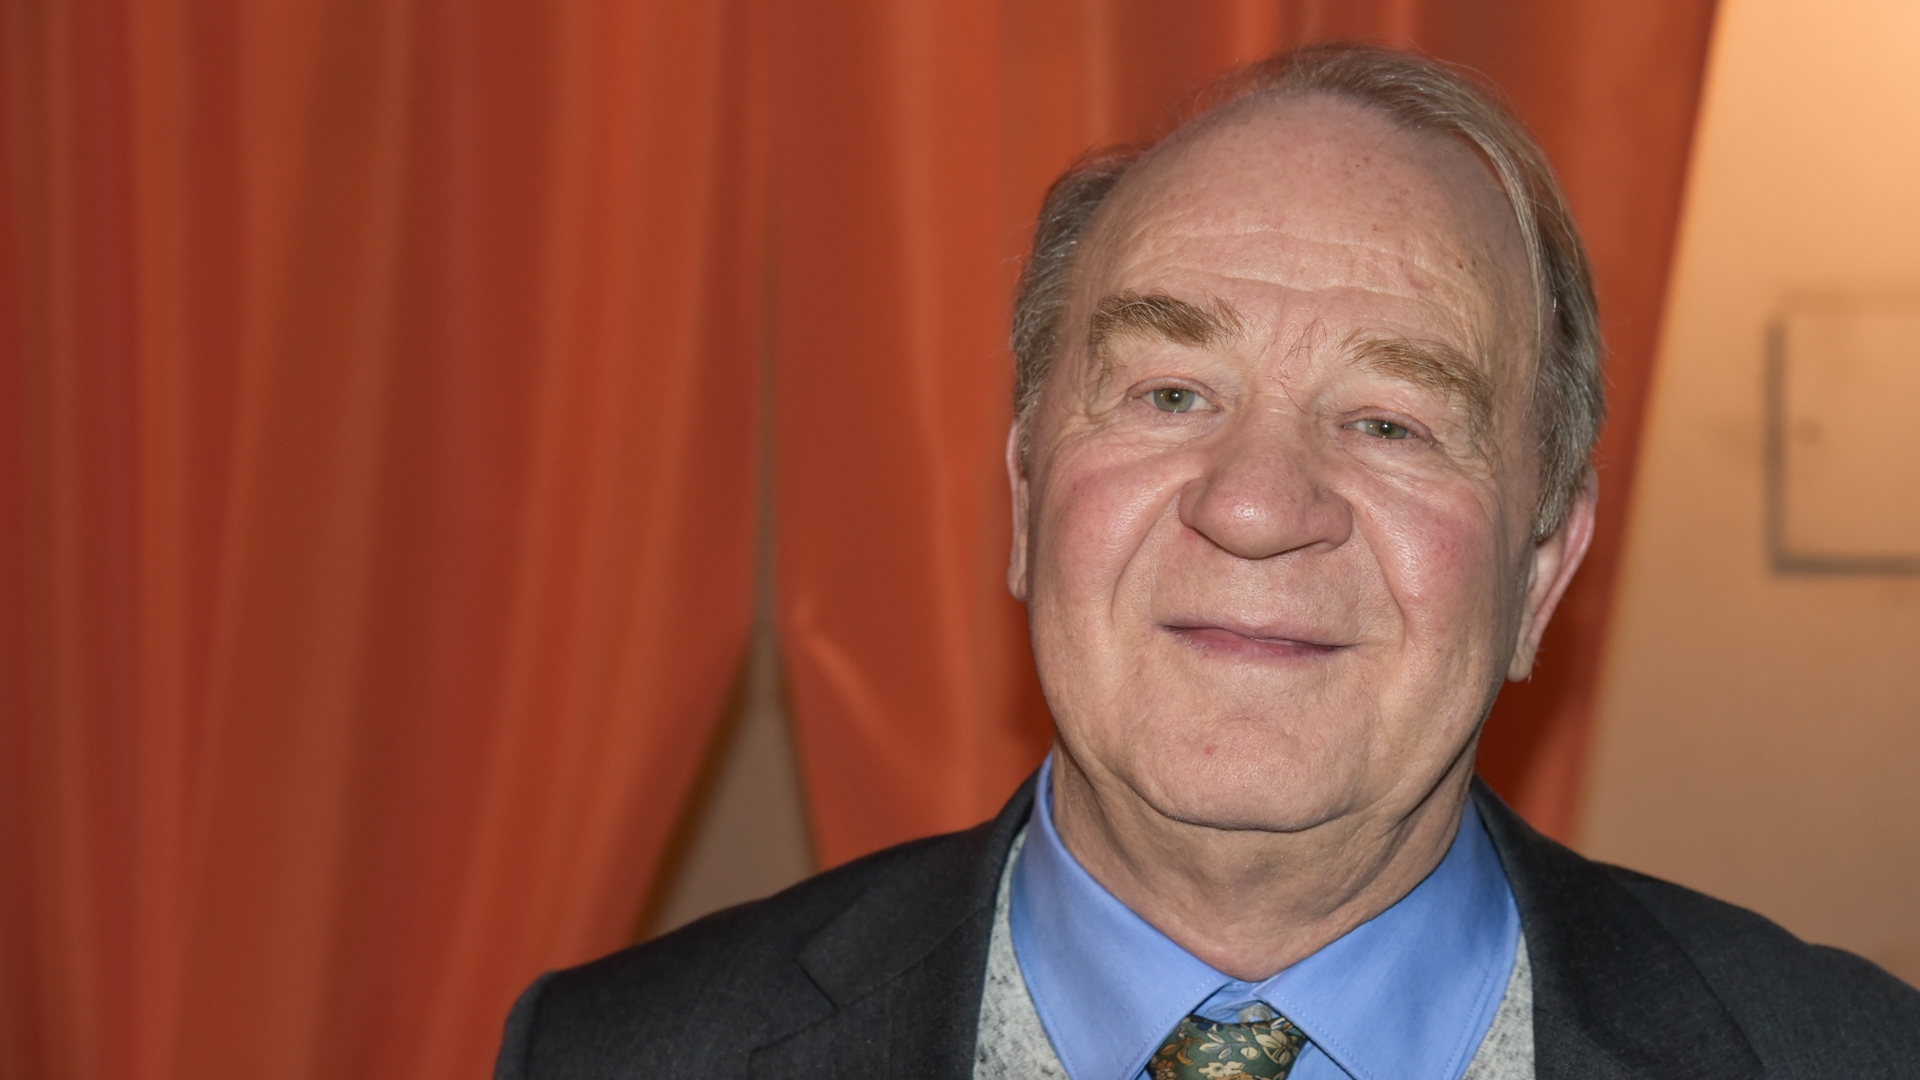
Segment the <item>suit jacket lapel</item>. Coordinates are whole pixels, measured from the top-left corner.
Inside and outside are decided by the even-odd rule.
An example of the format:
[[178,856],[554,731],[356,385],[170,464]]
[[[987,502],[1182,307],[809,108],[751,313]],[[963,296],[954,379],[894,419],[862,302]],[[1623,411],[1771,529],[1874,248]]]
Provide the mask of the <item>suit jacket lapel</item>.
[[753,1055],[750,1075],[836,1077],[936,1077],[970,1080],[994,905],[999,879],[1012,839],[1031,811],[1034,780],[1030,778],[994,820],[964,834],[928,842],[808,942],[799,955],[800,966],[833,1006],[830,1014],[775,1032]]
[[1749,1042],[1671,933],[1611,873],[1534,831],[1476,779],[1473,797],[1505,866],[1518,906],[1532,964],[1537,1078],[1541,1080],[1647,1077],[1690,1077],[1736,1080],[1757,1075],[1762,1067]]

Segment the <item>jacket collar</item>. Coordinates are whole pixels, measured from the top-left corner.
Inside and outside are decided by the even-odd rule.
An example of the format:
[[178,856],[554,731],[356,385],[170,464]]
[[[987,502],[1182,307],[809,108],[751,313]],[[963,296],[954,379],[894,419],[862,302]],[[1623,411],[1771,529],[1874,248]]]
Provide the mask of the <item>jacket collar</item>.
[[1540,1080],[1686,1076],[1712,1080],[1737,1080],[1759,1074],[1762,1066],[1751,1045],[1674,936],[1608,870],[1537,833],[1477,778],[1472,793],[1504,866],[1518,906],[1531,960],[1536,1073]]

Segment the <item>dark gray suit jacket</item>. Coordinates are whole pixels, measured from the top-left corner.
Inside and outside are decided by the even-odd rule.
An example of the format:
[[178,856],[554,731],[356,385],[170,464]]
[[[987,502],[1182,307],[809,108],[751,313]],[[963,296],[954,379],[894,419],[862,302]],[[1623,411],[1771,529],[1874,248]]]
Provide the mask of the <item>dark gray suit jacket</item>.
[[[903,844],[813,878],[771,898],[731,909],[593,963],[544,976],[525,992],[508,1018],[496,1080],[668,1077],[903,1077],[969,1080],[996,890],[1010,842],[1032,807],[1031,779],[994,820],[972,830]],[[1476,782],[1475,798],[1514,889],[1532,964],[1536,1069],[1539,1080],[1622,1078],[1920,1078],[1920,993],[1851,953],[1805,944],[1760,916],[1662,881],[1587,860],[1539,835]]]

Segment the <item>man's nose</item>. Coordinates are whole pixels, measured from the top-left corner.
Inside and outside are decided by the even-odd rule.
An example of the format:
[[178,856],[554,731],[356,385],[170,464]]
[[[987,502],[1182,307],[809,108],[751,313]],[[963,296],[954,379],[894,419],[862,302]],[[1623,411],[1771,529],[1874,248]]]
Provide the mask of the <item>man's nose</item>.
[[1322,545],[1336,548],[1350,537],[1353,526],[1352,506],[1324,483],[1324,464],[1316,459],[1310,437],[1284,423],[1249,425],[1238,431],[1224,432],[1207,449],[1208,459],[1204,473],[1189,483],[1181,496],[1181,521],[1236,557],[1255,560]]

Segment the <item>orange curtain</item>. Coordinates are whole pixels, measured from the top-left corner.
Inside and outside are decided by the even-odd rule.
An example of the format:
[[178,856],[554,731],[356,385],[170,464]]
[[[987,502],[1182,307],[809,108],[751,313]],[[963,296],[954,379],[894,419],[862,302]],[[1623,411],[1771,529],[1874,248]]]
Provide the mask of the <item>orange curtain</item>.
[[761,319],[767,129],[755,5],[640,2],[17,0],[0,17],[0,853],[0,1075],[16,1078],[484,1076],[507,1004],[533,974],[620,946],[738,659],[749,619],[756,375]]
[[534,972],[612,949],[626,938],[735,666],[749,621],[760,373],[772,375],[777,612],[819,850],[826,862],[982,818],[1036,762],[1049,734],[1018,607],[1005,594],[1006,311],[1027,227],[1046,182],[1088,145],[1151,138],[1187,94],[1233,64],[1314,37],[1358,36],[1430,48],[1501,80],[1557,160],[1593,246],[1613,350],[1614,418],[1603,448],[1607,517],[1590,566],[1551,634],[1541,679],[1504,699],[1487,738],[1487,772],[1550,830],[1569,826],[1711,7],[1711,0],[925,0],[287,0],[18,0],[0,10],[0,1076],[28,1078],[433,1077],[483,1074],[508,1000]]
[[1571,829],[1639,425],[1711,18],[1712,0],[1209,0],[1023,0],[1004,3],[820,0],[788,8],[776,56],[775,343],[779,619],[818,851],[828,865],[914,836],[966,826],[991,813],[1043,754],[1049,729],[1028,656],[1022,612],[1004,593],[1009,504],[1000,461],[1009,410],[1010,361],[1003,345],[1009,298],[1028,227],[1047,182],[1089,145],[1147,140],[1166,129],[1184,99],[1220,73],[1275,49],[1326,38],[1361,38],[1417,48],[1486,71],[1510,93],[1557,163],[1593,251],[1608,340],[1613,417],[1602,446],[1604,523],[1588,564],[1548,636],[1540,677],[1505,694],[1484,740],[1483,771],[1541,827],[1565,837]]

